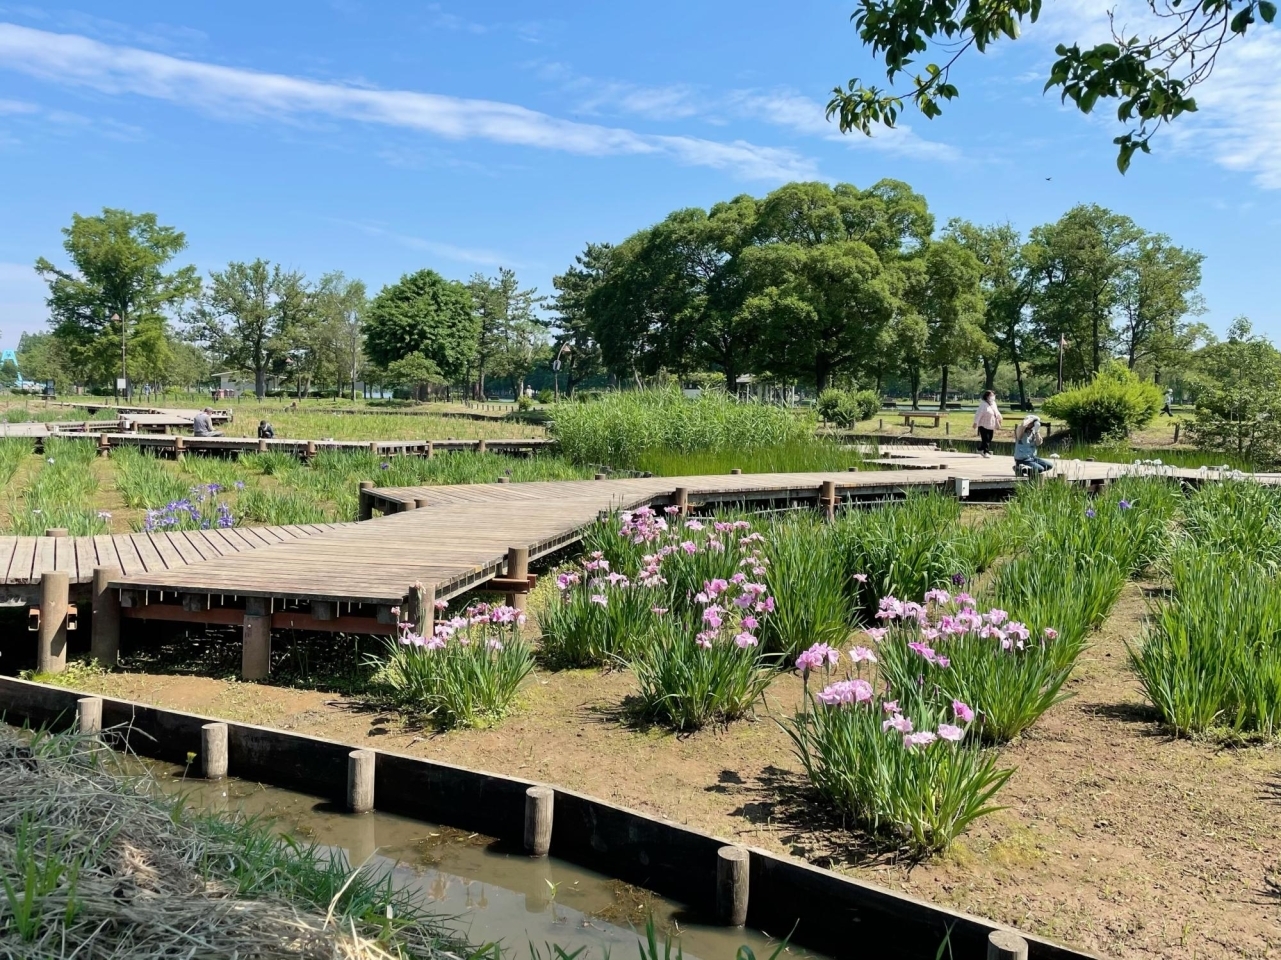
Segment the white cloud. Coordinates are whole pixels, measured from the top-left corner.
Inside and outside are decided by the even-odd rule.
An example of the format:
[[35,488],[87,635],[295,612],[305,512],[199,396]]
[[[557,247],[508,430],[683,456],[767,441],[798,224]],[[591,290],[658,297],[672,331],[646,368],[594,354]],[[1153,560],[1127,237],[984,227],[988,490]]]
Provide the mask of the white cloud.
[[455,140],[475,139],[589,156],[654,155],[728,171],[740,177],[780,180],[814,175],[814,162],[791,151],[742,143],[725,144],[684,136],[653,136],[626,129],[564,120],[514,104],[403,90],[377,90],[177,58],[131,47],[109,45],[82,36],[52,33],[0,22],[0,66],[54,83],[88,88],[104,94],[143,96],[194,108],[228,119],[254,118],[279,122],[317,116],[407,129]]
[[29,102],[7,99],[0,99],[0,115],[31,114],[38,112],[39,109],[37,105]]
[[387,238],[403,246],[456,262],[481,266],[503,266],[514,268],[527,266],[513,258],[492,250],[464,247],[397,232],[376,223],[335,219],[332,222],[355,229],[370,236]]
[[924,139],[915,133],[910,126],[903,124],[891,128],[882,127],[869,137],[860,133],[842,134],[837,123],[827,120],[825,105],[793,90],[784,88],[771,91],[737,91],[729,97],[729,104],[741,115],[788,128],[805,135],[849,143],[853,147],[865,146],[897,155],[919,159],[952,161],[960,158],[960,151],[948,144]]

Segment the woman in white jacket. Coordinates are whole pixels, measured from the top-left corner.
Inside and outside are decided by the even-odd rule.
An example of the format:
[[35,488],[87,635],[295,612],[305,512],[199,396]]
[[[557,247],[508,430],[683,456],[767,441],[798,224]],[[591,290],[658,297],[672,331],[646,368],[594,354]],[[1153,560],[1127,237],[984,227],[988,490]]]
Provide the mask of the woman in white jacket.
[[982,397],[974,418],[974,425],[977,429],[980,439],[979,451],[983,457],[990,457],[991,451],[991,444],[996,430],[1002,426],[1002,417],[997,406],[993,390],[983,391]]

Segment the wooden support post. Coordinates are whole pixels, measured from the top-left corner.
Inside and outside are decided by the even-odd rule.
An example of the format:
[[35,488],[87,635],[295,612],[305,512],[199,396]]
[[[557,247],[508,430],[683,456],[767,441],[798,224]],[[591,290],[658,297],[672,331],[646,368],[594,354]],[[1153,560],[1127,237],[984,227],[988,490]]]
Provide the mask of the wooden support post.
[[430,506],[430,500],[426,498],[415,498],[414,503],[414,509],[423,509]]
[[426,452],[425,454],[426,458],[431,459],[434,455],[434,442],[428,441],[426,448]]
[[598,481],[605,480],[607,479],[607,474],[603,473],[596,473],[593,478]]
[[374,500],[373,493],[374,485],[373,481],[365,480],[359,481],[359,503],[358,520],[365,521],[372,519]]
[[950,436],[950,421],[945,421],[944,423],[945,431],[945,435]]
[[67,571],[47,571],[42,574],[41,585],[40,615],[38,633],[37,672],[43,674],[60,674],[66,669],[67,619],[69,601],[69,580]]
[[487,443],[484,439],[477,442],[476,452],[480,454],[484,454],[488,452]]
[[435,591],[435,585],[416,582],[411,585],[407,599],[405,621],[413,624],[415,633],[423,637],[431,637],[434,633]]
[[883,431],[884,427],[883,422],[883,418],[878,418],[878,431]]
[[1174,425],[1174,439],[1173,441],[1176,445],[1179,441],[1180,435],[1180,428],[1181,424],[1177,422]]
[[98,442],[97,453],[99,457],[105,457],[109,456],[110,450],[110,442],[106,434],[103,433],[99,435]]
[[678,515],[683,516],[687,514],[689,510],[688,497],[688,489],[683,487],[678,487],[673,491],[672,498],[673,504],[678,507]]
[[334,601],[313,600],[310,605],[312,617],[317,620],[326,621],[335,619],[336,615],[336,605]]
[[184,459],[185,443],[184,437],[180,436],[175,436],[173,442],[172,451],[173,449],[173,456],[175,460],[180,460]]
[[122,576],[119,567],[101,566],[93,569],[91,644],[91,657],[103,667],[114,668],[118,662],[120,631],[120,605],[118,593],[106,587],[109,581]]
[[732,468],[730,472],[732,476],[733,475],[741,475],[743,471],[741,468]]
[[242,662],[242,680],[259,680],[267,678],[270,671],[270,638],[271,620],[269,602],[266,598],[248,597],[246,601],[243,629]]
[[851,473],[855,473],[859,472],[859,468],[856,466],[851,466],[846,469]]
[[836,487],[835,481],[829,480],[822,483],[820,490],[820,506],[824,510],[826,518],[829,522],[834,521],[837,500]]
[[527,853],[538,858],[547,856],[550,849],[553,825],[554,803],[554,790],[548,787],[534,786],[526,789],[526,799],[524,829],[524,846]]
[[1023,937],[1011,930],[996,930],[991,933],[988,939],[987,960],[1028,960],[1028,943]]
[[379,447],[377,441],[370,441],[368,445],[368,449],[371,454],[376,455],[379,453]]
[[259,438],[257,442],[257,453],[266,453],[268,449],[267,443],[265,438]]
[[65,538],[68,534],[68,529],[66,528],[55,527],[55,528],[46,528],[44,535],[51,538]]
[[208,780],[219,780],[228,774],[228,725],[222,722],[211,722],[201,726],[201,758],[203,777]]
[[373,750],[360,749],[349,752],[347,791],[347,805],[350,811],[357,814],[369,812],[374,809],[375,793],[375,754]]
[[[528,566],[529,560],[529,553],[526,547],[513,546],[508,549],[507,556],[506,579],[519,580],[527,579],[529,572]],[[527,605],[527,592],[507,594],[507,604],[519,610],[524,611]]]
[[743,847],[726,845],[720,848],[717,856],[716,905],[718,920],[727,925],[741,928],[746,922],[748,907],[750,864],[750,852]]
[[315,442],[310,440],[306,442],[304,456],[307,461],[311,461],[316,456],[316,446]]
[[89,735],[98,735],[102,729],[102,714],[103,702],[100,697],[86,697],[77,700],[77,728],[79,733]]
[[496,480],[500,484],[505,484],[510,483],[510,477],[505,476],[501,476]]

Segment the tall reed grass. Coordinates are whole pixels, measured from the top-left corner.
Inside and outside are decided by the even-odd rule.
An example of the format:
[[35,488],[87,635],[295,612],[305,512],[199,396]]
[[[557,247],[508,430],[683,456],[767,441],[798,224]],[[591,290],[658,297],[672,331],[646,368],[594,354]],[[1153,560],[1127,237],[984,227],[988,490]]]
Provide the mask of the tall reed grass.
[[773,405],[740,402],[723,394],[705,393],[692,401],[673,388],[609,393],[600,399],[584,402],[565,401],[552,407],[553,430],[565,458],[580,464],[609,464],[616,467],[637,468],[643,454],[649,451],[668,451],[687,454],[699,451],[743,451],[804,442],[813,437],[813,419]]

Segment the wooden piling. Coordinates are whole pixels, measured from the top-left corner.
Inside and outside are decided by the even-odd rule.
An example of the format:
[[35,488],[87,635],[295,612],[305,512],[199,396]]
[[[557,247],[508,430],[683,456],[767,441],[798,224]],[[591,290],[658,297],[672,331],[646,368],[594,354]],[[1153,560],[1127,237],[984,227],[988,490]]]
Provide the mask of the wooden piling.
[[717,916],[721,923],[740,928],[746,921],[748,908],[750,863],[750,852],[743,847],[726,845],[720,848],[717,856],[716,901]]
[[208,780],[219,780],[228,774],[228,725],[222,722],[211,722],[201,726],[201,758],[203,777]]
[[100,697],[85,697],[77,700],[77,729],[80,734],[95,735],[102,731],[102,714],[103,702]]
[[603,473],[596,473],[593,478],[598,481],[605,480],[607,479],[607,474]]
[[431,637],[434,633],[435,591],[435,585],[416,582],[410,586],[407,600],[405,621],[414,624],[414,632],[423,637]]
[[100,566],[93,569],[92,598],[91,657],[103,667],[111,668],[116,666],[118,661],[120,634],[120,605],[118,592],[108,588],[108,582],[123,575],[118,567]]
[[430,506],[430,500],[426,498],[415,498],[414,505],[415,509],[423,509]]
[[65,670],[66,662],[67,618],[69,602],[69,580],[67,571],[47,571],[42,574],[41,583],[40,617],[38,633],[37,672],[43,674],[59,674]]
[[823,482],[820,488],[820,506],[824,510],[826,518],[829,522],[834,520],[837,500],[836,485],[835,481],[829,480]]
[[524,829],[524,844],[526,852],[532,856],[541,858],[547,856],[550,849],[553,825],[554,803],[554,790],[548,787],[534,786],[526,789],[526,799]]
[[742,475],[743,472],[741,468],[732,468],[730,472],[732,476],[733,475]]
[[317,450],[315,442],[310,440],[306,442],[305,449],[305,458],[308,462],[314,459]]
[[373,750],[359,749],[349,752],[347,791],[347,806],[352,813],[365,813],[373,810],[375,797],[375,754]]
[[995,930],[988,937],[987,960],[1028,960],[1028,943],[1024,938],[1011,930]]
[[373,504],[374,500],[373,496],[374,482],[369,480],[363,480],[359,482],[359,501],[358,520],[365,521],[372,519],[373,511]]
[[678,507],[678,515],[682,516],[687,514],[689,510],[688,495],[688,489],[684,487],[678,487],[673,491],[672,498],[673,504]]
[[175,436],[173,442],[172,451],[175,460],[183,460],[185,453],[185,441],[183,436]]
[[64,538],[68,536],[68,528],[54,527],[56,528],[46,528],[44,536],[52,538]]
[[267,678],[270,671],[270,638],[271,620],[269,603],[265,598],[251,597],[246,599],[245,614],[243,624],[242,669],[242,680],[259,680]]
[[487,445],[486,441],[482,439],[478,443],[476,449],[476,453],[483,454],[487,453]]
[[[528,578],[529,571],[528,567],[529,559],[528,547],[512,546],[508,548],[506,578],[512,580],[524,580]],[[527,592],[515,592],[507,594],[507,604],[519,610],[525,611],[527,603]]]
[[265,438],[259,438],[257,442],[257,452],[261,454],[268,452],[268,446]]

